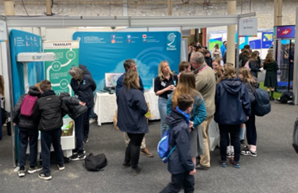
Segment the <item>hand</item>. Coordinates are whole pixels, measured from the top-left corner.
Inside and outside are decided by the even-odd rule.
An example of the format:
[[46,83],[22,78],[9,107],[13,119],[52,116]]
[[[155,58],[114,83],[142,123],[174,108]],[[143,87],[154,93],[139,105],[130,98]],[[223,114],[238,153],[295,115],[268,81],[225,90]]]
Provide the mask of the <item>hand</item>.
[[14,124],[13,122],[13,126],[16,126],[15,122]]
[[196,173],[196,169],[195,169],[188,174],[190,175],[195,175]]
[[80,100],[79,104],[83,106],[85,106],[86,103],[85,102],[81,102]]
[[189,128],[192,128],[193,126],[193,121],[189,121]]
[[247,116],[247,120],[249,120],[249,116]]
[[170,91],[171,91],[175,90],[175,86],[173,85],[168,86],[166,89]]

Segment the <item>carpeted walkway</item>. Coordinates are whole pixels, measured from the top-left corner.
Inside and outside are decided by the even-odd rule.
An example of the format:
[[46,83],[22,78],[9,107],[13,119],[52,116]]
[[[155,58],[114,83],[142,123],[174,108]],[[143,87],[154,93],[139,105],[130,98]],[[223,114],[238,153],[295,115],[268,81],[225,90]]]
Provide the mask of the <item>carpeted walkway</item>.
[[[11,147],[11,142],[4,129],[4,136],[0,143],[0,193],[28,193],[43,192],[54,193],[58,192],[69,193],[86,193],[90,192],[109,193],[158,193],[170,180],[170,175],[167,170],[167,165],[162,163],[156,152],[156,148],[159,138],[159,121],[150,123],[150,133],[146,135],[147,144],[149,149],[154,152],[155,158],[147,158],[141,154],[140,163],[144,168],[143,172],[139,175],[134,177],[129,174],[130,169],[122,169],[121,165],[123,161],[125,148],[122,132],[114,130],[112,124],[106,124],[100,127],[93,123],[90,130],[90,142],[84,146],[88,153],[93,152],[94,154],[105,153],[108,159],[108,165],[103,172],[89,172],[84,169],[81,161],[67,163],[65,171],[58,171],[54,163],[52,165],[52,173],[53,179],[49,181],[45,181],[38,178],[37,174],[28,174],[23,178],[19,178],[12,168]],[[281,192],[288,193],[296,193],[298,189],[298,157],[291,145],[292,141],[293,124],[298,115],[298,110],[297,106],[284,105],[272,102],[272,112],[266,116],[257,118],[258,141],[258,157],[247,157],[241,156],[241,169],[236,169],[229,164],[227,168],[221,168],[218,163],[219,155],[219,148],[211,153],[211,168],[207,171],[197,171],[195,188],[195,192],[200,193],[209,193],[214,192],[231,193],[235,192],[248,193],[277,193]]]

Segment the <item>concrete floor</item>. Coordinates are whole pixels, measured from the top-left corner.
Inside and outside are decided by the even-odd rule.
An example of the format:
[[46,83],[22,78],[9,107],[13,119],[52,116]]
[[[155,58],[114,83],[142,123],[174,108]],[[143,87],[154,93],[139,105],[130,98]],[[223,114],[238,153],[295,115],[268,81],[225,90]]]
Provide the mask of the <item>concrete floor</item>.
[[[89,172],[84,169],[82,165],[82,161],[78,161],[67,163],[65,171],[58,171],[53,161],[52,166],[52,173],[53,179],[49,181],[45,181],[38,178],[38,174],[28,174],[23,178],[19,178],[12,166],[11,145],[10,137],[6,135],[5,127],[3,131],[3,138],[0,142],[0,193],[44,192],[53,193],[57,192],[70,193],[84,192],[121,193],[157,193],[169,183],[170,179],[170,175],[167,170],[167,165],[163,163],[158,157],[156,150],[156,146],[159,139],[159,121],[155,122],[150,122],[149,132],[146,136],[147,146],[154,154],[155,158],[147,158],[141,154],[140,163],[144,169],[140,175],[134,177],[129,174],[130,169],[122,169],[121,165],[123,161],[125,148],[122,132],[113,129],[112,124],[105,124],[99,128],[95,123],[91,125],[90,132],[90,141],[84,146],[88,153],[92,152],[93,154],[105,153],[108,160],[108,165],[102,172]],[[218,163],[219,157],[219,149],[215,149],[211,154],[211,168],[207,171],[197,171],[195,178],[195,193],[202,193],[221,192],[266,193],[296,193],[298,190],[298,157],[291,145],[292,141],[292,135],[294,122],[298,116],[298,111],[297,106],[283,105],[272,101],[272,112],[268,115],[264,117],[257,117],[258,143],[258,157],[247,157],[241,156],[241,169],[236,169],[229,164],[227,168],[220,167]]]

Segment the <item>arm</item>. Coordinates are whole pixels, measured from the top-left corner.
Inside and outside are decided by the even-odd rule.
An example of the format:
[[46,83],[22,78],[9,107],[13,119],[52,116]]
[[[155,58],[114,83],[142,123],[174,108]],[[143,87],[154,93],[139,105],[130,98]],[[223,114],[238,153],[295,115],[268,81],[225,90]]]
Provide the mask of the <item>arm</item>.
[[78,89],[77,85],[76,84],[74,79],[72,77],[71,82],[71,86],[75,94],[77,93]]
[[197,91],[200,92],[201,92],[202,89],[206,86],[207,82],[206,78],[204,77],[196,76],[196,83],[195,81]]
[[220,97],[220,83],[216,85],[215,101],[216,110],[217,109],[218,105],[219,107]]
[[173,108],[172,105],[172,94],[174,93],[171,93],[168,99],[167,104],[167,115],[170,114]]
[[136,104],[138,108],[141,115],[145,115],[148,111],[148,107],[146,102],[145,99],[144,95],[140,93],[135,93],[134,95],[136,98]]
[[247,89],[244,84],[242,84],[241,95],[242,102],[242,106],[246,115],[246,116],[250,116],[251,114],[251,104],[249,95]]
[[255,61],[253,60],[251,60],[249,64],[249,65],[251,69],[251,71],[258,72],[261,70],[255,65]]
[[155,78],[154,85],[154,91],[157,96],[162,94],[167,91],[170,90],[171,86],[169,86],[163,89],[160,88],[160,84],[159,83],[158,78],[159,77]]
[[199,125],[206,119],[207,115],[205,106],[204,102],[202,98],[197,98],[195,104],[196,102],[197,109],[193,112],[195,113],[193,117],[193,121],[194,127],[195,128]]
[[116,89],[116,93],[122,88],[123,84],[123,76],[120,76],[117,81]]
[[96,90],[96,84],[92,77],[90,75],[89,81],[90,79],[90,84],[92,85],[90,85],[93,92]]
[[279,68],[277,62],[276,61],[274,62],[275,68],[276,71],[280,69]]
[[39,105],[37,100],[36,103],[35,103],[32,116],[33,120],[35,120],[36,123],[40,123],[39,122],[41,116],[41,113],[39,109]]
[[66,106],[71,105],[79,105],[80,100],[74,97],[64,97],[66,98],[61,100],[65,103]]
[[13,112],[13,116],[12,119],[14,123],[17,122],[18,118],[20,113],[21,105],[25,97],[26,96],[28,95],[25,94],[21,96],[18,101],[14,108]]
[[191,158],[190,151],[190,144],[189,133],[188,128],[182,128],[181,131],[180,131],[175,134],[174,135],[175,139],[175,143],[177,144],[176,148],[178,149],[179,157],[182,165],[185,169],[185,170],[189,172],[193,170],[194,169],[194,165]]

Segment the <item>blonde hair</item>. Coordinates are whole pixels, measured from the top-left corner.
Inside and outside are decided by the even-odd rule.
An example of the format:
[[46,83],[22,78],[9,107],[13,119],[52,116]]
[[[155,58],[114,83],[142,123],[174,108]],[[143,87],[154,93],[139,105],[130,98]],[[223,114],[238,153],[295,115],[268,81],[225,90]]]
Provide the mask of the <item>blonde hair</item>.
[[199,92],[196,90],[195,83],[195,76],[193,72],[182,72],[179,78],[177,86],[174,91],[172,97],[172,107],[174,107],[178,106],[178,97],[183,94],[187,94],[190,95],[195,101],[196,96],[201,96]]
[[243,75],[243,79],[242,77],[241,80],[244,84],[247,80],[248,83],[252,85],[256,82],[255,80],[251,74],[248,68],[244,67],[243,67],[239,69],[238,73]]
[[44,92],[48,90],[51,90],[52,89],[51,84],[52,83],[48,80],[44,80],[40,82],[40,90]]
[[225,64],[224,65],[224,71],[222,80],[223,79],[228,79],[235,78],[236,76],[235,68],[233,64],[231,63],[227,63]]
[[0,93],[2,96],[3,98],[4,96],[4,78],[1,74],[0,77]]
[[123,84],[126,88],[131,89],[129,88],[139,89],[140,85],[139,86],[138,76],[138,72],[135,70],[130,70],[126,72],[124,76]]
[[[162,69],[164,64],[168,64],[169,65],[167,61],[164,60],[160,62],[158,68],[158,76],[160,80],[164,80],[165,78],[163,74]],[[169,66],[170,72],[169,72],[172,76],[173,74],[171,70]]]

